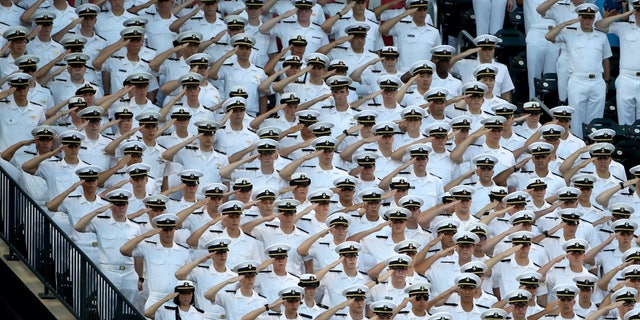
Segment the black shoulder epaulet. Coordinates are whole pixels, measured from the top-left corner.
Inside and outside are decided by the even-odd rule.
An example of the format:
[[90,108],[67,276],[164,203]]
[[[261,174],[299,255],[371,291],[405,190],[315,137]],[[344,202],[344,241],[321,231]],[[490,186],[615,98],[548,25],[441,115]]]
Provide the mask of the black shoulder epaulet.
[[68,196],[68,198],[79,198],[82,196],[80,195],[72,195]]
[[100,38],[106,41],[108,40],[97,33],[95,32],[94,32],[95,35]]
[[455,264],[455,263],[454,261],[444,260],[445,261],[440,261],[440,263],[447,264]]
[[410,312],[407,310],[403,310],[405,311],[399,311],[398,314],[407,314]]
[[570,26],[566,27],[566,29],[573,30],[577,30],[577,27],[568,27]]
[[357,271],[360,273],[368,276],[368,273],[364,271],[359,271],[361,270]]
[[605,229],[599,229],[599,231],[612,234],[613,232],[613,231]]
[[176,243],[176,245],[186,249],[189,249],[189,247],[183,245],[178,243]]
[[37,153],[31,151],[25,150],[22,152],[33,155],[37,155]]
[[344,272],[342,270],[332,269],[330,270],[329,271],[329,272],[338,273]]
[[308,221],[312,221],[310,220],[312,219],[303,217],[301,218],[299,219],[301,220]]
[[149,61],[141,58],[139,59],[144,62],[149,63]]
[[185,149],[190,150],[194,150],[194,151],[199,149],[198,146],[185,146]]
[[202,313],[203,313],[204,315],[205,311],[201,309],[194,306],[194,308],[197,312]]
[[454,306],[454,307],[459,305],[455,303],[446,303],[445,301],[444,305],[449,306]]
[[430,173],[431,175],[440,179],[441,179],[443,178],[439,176],[432,173]]
[[112,55],[111,58],[122,59],[124,59],[124,56]]
[[558,174],[554,172],[552,172],[552,174],[557,176],[561,178],[565,178],[563,176]]
[[399,22],[402,23],[409,24],[413,21],[407,20],[400,20]]
[[504,259],[500,260],[500,262],[509,262],[512,260],[510,259]]
[[168,60],[175,61],[179,61],[179,59],[177,58],[168,58]]
[[554,266],[554,269],[566,269],[566,266]]
[[257,167],[246,167],[245,170],[256,171],[260,169]]
[[207,265],[197,265],[197,267],[207,269],[209,269],[209,266]]
[[305,318],[309,319],[313,319],[313,317],[309,315],[301,313],[298,313],[299,316]]
[[259,293],[258,294],[257,292],[258,296],[265,298],[267,297]]
[[312,22],[312,24],[320,27],[321,25],[315,22]]
[[225,292],[232,293],[234,293],[235,294],[237,290],[225,290]]
[[316,303],[317,306],[324,309],[329,309],[329,307],[325,305],[318,303]]
[[108,219],[111,217],[107,215],[98,215],[97,218],[102,219]]
[[287,272],[288,274],[295,277],[295,278],[299,278],[300,277],[290,272]]
[[613,252],[616,250],[612,248],[613,249],[605,249],[601,251],[612,252]]
[[209,232],[214,233],[221,233],[224,231],[222,230],[214,229],[210,229]]
[[388,236],[380,235],[376,235],[376,238],[383,239],[388,239]]
[[295,228],[307,234],[309,234],[309,232],[299,227],[297,227]]
[[267,223],[263,224],[268,227],[277,228],[279,227],[277,225],[269,224],[265,224]]
[[289,24],[292,24],[297,22],[294,20],[283,20],[279,22]]
[[478,304],[476,304],[477,307],[485,309],[489,309],[490,307],[484,305]]
[[533,264],[539,268],[541,267],[541,266],[534,262],[532,262]]
[[202,16],[198,16],[200,17],[191,17],[190,20],[201,20],[205,17]]
[[171,306],[165,305],[164,308],[170,310],[177,310],[178,307],[176,306]]
[[146,243],[155,244],[157,244],[157,242],[153,241],[145,240]]

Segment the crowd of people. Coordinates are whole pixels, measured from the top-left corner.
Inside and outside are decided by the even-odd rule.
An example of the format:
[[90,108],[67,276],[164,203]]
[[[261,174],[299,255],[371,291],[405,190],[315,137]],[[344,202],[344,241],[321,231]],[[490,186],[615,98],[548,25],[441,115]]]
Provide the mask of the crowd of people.
[[[0,0],[0,53],[0,164],[147,319],[502,319],[640,319],[640,242],[637,238],[640,213],[640,166],[628,168],[613,160],[615,130],[600,128],[583,137],[582,124],[602,116],[611,72],[611,49],[606,32],[620,36],[620,71],[615,83],[619,123],[630,124],[640,117],[637,83],[640,72],[632,55],[640,36],[640,0],[624,3],[618,13],[581,0],[526,0],[520,3],[524,10],[530,102],[518,106],[510,102],[514,86],[507,66],[494,59],[505,14],[519,4],[512,0],[473,0],[477,30],[474,48],[459,52],[432,22],[428,0],[380,1],[253,0],[145,1],[112,0],[72,5],[65,0]],[[558,73],[558,97],[567,104],[550,108],[550,121],[541,124],[542,106],[534,100],[533,79],[550,72]],[[109,300],[97,301],[102,308],[113,307]]]

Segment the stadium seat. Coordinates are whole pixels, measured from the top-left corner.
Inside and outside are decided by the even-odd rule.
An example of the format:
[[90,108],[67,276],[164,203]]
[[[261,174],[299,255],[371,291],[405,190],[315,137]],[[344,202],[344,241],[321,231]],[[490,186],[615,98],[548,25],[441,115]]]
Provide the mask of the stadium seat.
[[587,139],[588,135],[593,132],[600,129],[607,128],[614,130],[616,133],[616,137],[614,138],[614,142],[623,140],[627,134],[627,127],[619,124],[612,119],[608,118],[597,118],[587,123],[583,123],[582,128],[583,136]]
[[[625,139],[615,144],[615,149],[612,158],[617,161],[621,163],[624,167],[628,169],[640,164],[640,144],[635,140]],[[626,172],[628,178],[632,178],[632,175],[628,172]]]

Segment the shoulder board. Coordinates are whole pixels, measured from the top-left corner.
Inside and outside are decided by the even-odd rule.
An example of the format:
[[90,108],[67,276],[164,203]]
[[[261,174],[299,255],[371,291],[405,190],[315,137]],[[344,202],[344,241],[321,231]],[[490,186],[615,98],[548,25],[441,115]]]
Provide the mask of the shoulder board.
[[626,179],[622,179],[614,175],[612,175],[613,177],[621,181],[626,181]]
[[283,314],[276,312],[268,312],[268,315],[271,316],[280,316]]
[[54,78],[54,81],[59,82],[65,82],[68,80],[59,78]]
[[200,149],[196,146],[185,146],[185,149],[191,150],[195,150],[193,151]]
[[214,44],[223,45],[228,45],[228,43],[224,42],[217,42]]
[[376,238],[384,239],[388,239],[388,236],[378,235],[376,235]]
[[577,27],[566,27],[566,29],[573,30],[577,30]]
[[566,267],[564,266],[554,266],[554,269],[566,269]]
[[430,173],[431,175],[441,179],[443,178],[439,176],[432,173]]
[[246,233],[242,232],[247,236],[251,238],[256,239],[258,239],[253,236],[253,235]]
[[357,271],[360,273],[368,276],[368,273],[363,271],[359,271],[361,270]]
[[476,144],[471,144],[471,146],[480,147],[482,147],[482,145]]
[[407,175],[405,174],[410,174],[410,172],[406,171],[402,171],[397,174],[402,174]]
[[459,305],[455,303],[444,303],[444,305],[449,306],[454,306],[454,307]]
[[391,203],[389,202],[385,202],[387,203],[381,203],[382,206],[386,207],[390,207]]
[[310,319],[314,318],[311,316],[306,314],[300,313],[298,313],[299,316],[305,318]]
[[539,268],[541,267],[541,266],[534,262],[532,263]]
[[430,249],[432,250],[427,251],[431,253],[432,252],[437,252],[441,250],[439,249]]
[[222,230],[212,229],[210,230],[209,231],[209,232],[214,233],[221,233],[224,231]]
[[154,12],[144,11],[144,13],[150,15],[154,16],[156,14]]
[[357,214],[352,214],[351,217],[360,218],[361,216]]
[[191,20],[201,20],[205,17],[199,16],[201,17],[193,17],[189,19]]
[[237,290],[225,290],[225,292],[232,293],[234,293],[235,294]]
[[324,309],[329,309],[329,307],[325,305],[318,303],[316,303],[317,306]]
[[131,219],[127,219],[130,221],[137,224],[141,225],[145,225],[147,222],[142,221],[138,221]]
[[80,195],[72,195],[68,196],[68,198],[79,198],[82,196]]
[[311,219],[310,218],[302,217],[304,218],[300,218],[300,220],[307,221],[311,221]]
[[175,306],[169,306],[165,305],[164,308],[170,310],[175,310],[179,307]]
[[399,311],[398,314],[407,314],[410,312],[407,310],[403,311]]
[[601,211],[603,211],[603,209],[602,208],[595,205],[592,205],[593,207]]
[[258,272],[260,273],[264,273],[265,274],[273,272],[270,270],[262,270]]
[[224,64],[222,65],[224,66],[233,66],[233,63],[226,63]]
[[202,211],[195,211],[197,212],[192,212],[192,214],[201,215],[205,212]]
[[186,249],[190,249],[188,247],[178,243],[175,244],[178,245],[178,246]]
[[265,298],[266,300],[266,296],[262,295],[263,294],[258,293],[259,296]]
[[559,239],[561,237],[557,236],[551,236],[551,235],[547,238]]
[[124,59],[124,56],[122,56],[112,55],[111,58],[122,59]]
[[516,136],[518,136],[525,139],[529,139],[519,134],[514,132]]
[[295,278],[299,278],[300,277],[290,272],[287,272],[288,274],[295,277]]
[[335,316],[346,317],[347,315],[348,314],[340,313],[335,313]]
[[194,306],[194,309],[200,313],[203,313],[204,315],[205,311],[201,309]]
[[329,105],[324,105],[326,106],[321,106],[322,109],[330,109],[335,108],[335,106]]
[[324,245],[330,245],[330,243],[328,242],[320,242],[317,244]]
[[37,155],[37,153],[30,151],[24,150],[24,154],[25,153],[33,155]]
[[366,18],[368,19],[367,20],[376,24],[379,24],[379,22],[375,20],[371,19]]
[[552,172],[552,174],[557,176],[561,178],[565,178],[563,176],[558,174],[554,172]]
[[31,101],[29,101],[30,103],[38,106],[42,106],[44,105]]
[[141,58],[139,59],[144,62],[149,63],[149,61]]
[[371,70],[372,73],[381,73],[382,70]]
[[601,251],[609,252],[613,252],[616,250],[612,248],[613,249],[605,249]]
[[301,228],[297,227],[295,228],[307,234],[309,233],[309,232]]
[[270,224],[266,224],[264,225],[270,227],[274,228],[278,228],[278,226],[276,225]]
[[146,243],[155,244],[157,244],[157,242],[153,241],[151,241],[145,240]]
[[332,269],[330,270],[329,271],[329,272],[338,273],[344,272],[341,270]]
[[197,265],[197,267],[207,269],[209,269],[209,266],[207,265]]
[[321,25],[315,22],[312,22],[312,24],[317,26],[321,26]]
[[484,305],[478,304],[476,304],[477,307],[485,309],[489,309],[490,307]]
[[340,46],[339,45],[334,48],[346,50],[347,48],[348,47]]
[[405,20],[400,20],[399,22],[402,23],[409,24],[413,21]]
[[281,21],[281,23],[292,24],[296,23],[296,21],[292,20],[283,20],[285,21]]
[[456,262],[452,261],[448,261],[444,260],[446,261],[440,261],[440,263],[447,264],[453,264]]
[[111,217],[107,215],[100,215],[98,216],[97,217],[97,218],[102,219],[108,219]]
[[97,33],[94,32],[95,35],[103,40],[107,41],[108,40]]
[[179,59],[177,58],[168,58],[168,60],[175,61],[179,61]]
[[504,260],[500,260],[500,262],[509,262],[512,260],[510,259],[502,259]]
[[256,171],[260,169],[257,167],[246,167],[245,170]]

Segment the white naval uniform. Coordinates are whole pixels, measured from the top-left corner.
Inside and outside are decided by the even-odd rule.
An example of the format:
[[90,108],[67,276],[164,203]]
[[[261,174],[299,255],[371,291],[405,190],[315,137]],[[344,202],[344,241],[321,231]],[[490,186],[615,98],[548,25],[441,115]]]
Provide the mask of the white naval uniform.
[[640,84],[640,64],[634,60],[634,56],[640,49],[640,29],[636,23],[628,22],[613,22],[609,28],[609,33],[617,35],[620,39],[620,66],[619,75],[616,80],[616,106],[619,124],[628,125],[632,124],[636,119],[640,119]]
[[29,102],[26,106],[20,107],[13,102],[6,100],[0,102],[0,150],[4,150],[8,147],[20,141],[34,139],[30,131],[44,122],[45,118],[44,112],[41,107]]
[[120,32],[125,28],[123,24],[127,19],[134,18],[138,16],[125,10],[120,16],[116,16],[113,12],[109,10],[101,11],[97,16],[97,22],[95,25],[95,31],[107,40],[107,45],[110,45],[120,40],[121,37]]
[[435,46],[442,44],[440,33],[437,29],[430,25],[426,24],[422,26],[417,26],[411,17],[405,17],[393,26],[388,34],[393,37],[393,42],[400,53],[397,66],[398,70],[409,70],[414,63],[419,60],[431,60],[431,55],[430,50]]
[[231,290],[219,291],[215,297],[215,304],[223,307],[226,312],[226,318],[230,320],[241,320],[242,316],[258,308],[264,308],[264,305],[268,303],[267,299],[259,294],[254,290],[251,296],[247,297],[242,294],[240,289],[235,291]]
[[564,43],[566,47],[570,75],[568,85],[567,93],[569,104],[575,107],[576,111],[572,114],[571,123],[572,133],[582,139],[582,124],[603,116],[606,93],[606,84],[602,76],[604,71],[602,61],[612,56],[611,49],[606,34],[595,29],[591,32],[583,32],[580,28],[568,27],[561,31],[555,40],[559,43]]
[[[512,91],[515,87],[509,73],[507,66],[493,59],[491,64],[497,67],[497,73],[495,79],[495,83],[493,91],[493,95],[500,96],[504,93]],[[479,58],[474,59],[463,59],[458,61],[452,66],[451,71],[452,74],[460,76],[463,83],[466,83],[472,81],[476,81],[476,79],[473,75],[473,70],[481,64]]]
[[[195,283],[195,296],[196,306],[208,312],[214,312],[219,311],[219,306],[215,305],[209,300],[204,297],[204,293],[210,288],[226,280],[238,275],[227,267],[225,271],[221,272],[216,271],[212,265],[198,265],[187,275],[187,279]],[[236,284],[229,284],[221,290],[231,290],[235,288]]]
[[556,24],[553,20],[542,17],[535,9],[545,0],[530,0],[523,3],[523,8],[524,22],[526,34],[526,49],[529,96],[530,101],[535,97],[535,85],[534,78],[540,78],[543,74],[556,72],[556,59],[559,54],[559,48],[545,39],[546,33]]
[[475,15],[476,35],[477,36],[485,34],[495,34],[503,28],[505,17],[505,12],[507,8],[507,0],[473,0],[472,2],[473,10]]

